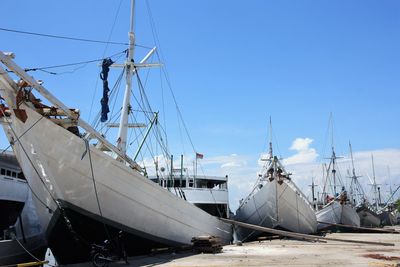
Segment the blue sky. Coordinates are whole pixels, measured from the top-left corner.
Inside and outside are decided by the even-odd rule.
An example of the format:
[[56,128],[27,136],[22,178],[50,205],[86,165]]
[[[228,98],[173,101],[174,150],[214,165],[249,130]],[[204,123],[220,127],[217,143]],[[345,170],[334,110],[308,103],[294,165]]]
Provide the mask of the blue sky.
[[[205,155],[204,166],[207,171],[219,174],[228,173],[232,178],[232,203],[247,191],[238,183],[254,181],[258,156],[266,150],[268,117],[272,116],[275,139],[282,157],[287,158],[298,155],[300,150],[290,149],[297,137],[307,144],[302,151],[315,148],[314,168],[328,152],[323,150],[326,145],[329,114],[333,112],[335,144],[340,155],[348,154],[347,142],[351,140],[355,151],[365,155],[375,151],[382,157],[377,160],[380,177],[387,175],[386,166],[390,165],[392,180],[400,180],[400,108],[398,102],[400,98],[400,1],[227,1],[161,1],[149,0],[164,60],[175,94],[197,150]],[[2,1],[2,10],[6,10],[0,18],[0,27],[12,29],[83,38],[126,42],[129,16],[129,1],[49,1],[15,1]],[[95,59],[122,51],[125,47],[84,43],[22,35],[0,31],[1,50],[16,52],[16,63],[24,67],[41,67]],[[67,104],[81,109],[84,119],[88,117],[93,94],[97,82],[98,67],[94,64],[64,75],[54,76],[39,72],[32,74],[44,80],[46,86]],[[137,4],[137,43],[151,47],[154,43],[145,0],[139,0]],[[171,146],[178,149],[179,132],[171,125]],[[300,173],[309,173],[309,158],[301,165],[292,166]],[[360,162],[361,172],[370,172],[365,163]],[[137,48],[138,59],[144,55],[145,49]],[[148,93],[156,98],[161,94],[154,89]],[[120,2],[120,9],[111,35],[114,19]],[[7,146],[2,135],[2,147]],[[299,182],[306,186],[305,180]]]

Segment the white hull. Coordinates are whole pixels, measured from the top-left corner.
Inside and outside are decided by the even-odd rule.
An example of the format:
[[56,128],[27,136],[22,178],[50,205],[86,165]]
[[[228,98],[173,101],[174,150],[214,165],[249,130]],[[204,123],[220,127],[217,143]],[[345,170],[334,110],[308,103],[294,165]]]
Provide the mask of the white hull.
[[[290,231],[302,233],[315,233],[317,225],[316,217],[311,205],[297,187],[290,181],[285,180],[281,185],[274,181],[265,183],[263,187],[257,192],[248,197],[238,210],[236,211],[235,220],[270,228],[282,228]],[[262,233],[239,227],[236,232],[237,239],[244,241],[255,238]]]
[[393,213],[386,210],[383,210],[379,212],[378,215],[381,220],[381,224],[384,226],[392,226],[396,224],[396,219]]
[[19,202],[25,202],[27,198],[28,191],[28,187],[26,183],[26,181],[16,178],[0,177],[0,200]]
[[[18,163],[24,174],[28,182],[33,190],[35,194],[31,194],[31,201],[33,201],[33,206],[37,215],[41,228],[44,234],[52,216],[52,214],[49,209],[44,205],[46,205],[53,211],[57,210],[56,209],[55,203],[52,201],[48,193],[44,189],[44,185],[36,182],[40,181],[39,177],[37,173],[30,162],[26,154],[15,146],[14,147],[14,153],[18,161]],[[25,192],[25,196],[19,196],[19,198],[24,199],[24,203],[27,198],[28,189],[27,182],[16,185],[12,185],[13,190],[21,191]],[[13,132],[9,127],[7,123],[3,123],[3,129],[6,135],[10,142],[14,142]],[[23,190],[21,190],[21,184],[26,188]],[[17,195],[21,195],[21,192],[16,194]],[[39,195],[35,193],[41,192]],[[29,152],[29,147],[26,151]],[[32,160],[34,159],[32,156]],[[39,201],[38,196],[40,199]]]
[[[23,198],[24,206],[15,224],[16,225],[11,225],[14,229],[15,232],[13,233],[18,241],[14,240],[10,240],[11,237],[5,240],[0,240],[0,265],[9,265],[36,260],[25,251],[26,249],[35,255],[35,257],[43,259],[46,244],[36,211],[32,201],[32,196],[30,191],[28,191],[28,187],[26,181],[16,179],[12,180],[2,180],[0,183],[0,196],[14,195]],[[7,214],[3,214],[0,216],[7,216]],[[11,191],[5,192],[7,190],[14,190]]]
[[[58,210],[52,197],[57,200],[68,209],[95,220],[101,219],[103,223],[111,224],[118,228],[147,240],[151,240],[164,245],[190,245],[192,237],[202,235],[212,235],[220,237],[225,244],[231,240],[231,231],[230,226],[176,196],[150,181],[140,174],[91,145],[90,150],[91,162],[89,158],[89,152],[81,159],[86,150],[85,141],[63,128],[44,118],[35,111],[23,104],[21,108],[27,112],[28,120],[24,123],[13,116],[13,128],[18,136],[26,131],[35,124],[20,140],[15,146],[16,155],[34,190],[53,211]],[[37,179],[31,179],[34,169],[38,170],[44,183]],[[72,224],[73,231],[79,231],[80,225]],[[97,188],[99,207],[96,198],[93,178]],[[39,214],[48,220],[49,214]],[[57,249],[52,249],[57,259]],[[91,172],[91,163],[94,171],[94,178]],[[28,153],[29,160],[27,160],[24,150]]]
[[[316,212],[318,222],[322,222],[347,225],[351,226],[360,227],[360,218],[355,210],[351,205],[347,204],[341,204],[337,201],[331,202],[322,209]],[[318,223],[318,231],[329,228],[332,226],[322,223]]]
[[371,210],[368,206],[363,205],[363,206],[357,208],[357,214],[359,215],[360,219],[360,225],[364,227],[379,227],[381,224],[381,220],[375,211]]

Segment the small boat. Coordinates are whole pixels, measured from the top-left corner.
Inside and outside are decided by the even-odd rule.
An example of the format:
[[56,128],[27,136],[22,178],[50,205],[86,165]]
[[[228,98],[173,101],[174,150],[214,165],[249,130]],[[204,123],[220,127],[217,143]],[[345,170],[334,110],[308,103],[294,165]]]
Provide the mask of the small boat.
[[352,165],[352,174],[349,178],[351,179],[349,194],[350,201],[355,208],[358,215],[360,219],[360,226],[365,227],[380,227],[381,221],[373,206],[368,202],[367,197],[362,186],[359,181],[360,176],[356,175],[354,164],[354,160],[353,155],[351,143],[349,141],[349,146]]
[[381,221],[381,225],[384,226],[391,226],[396,225],[397,221],[397,219],[395,216],[394,212],[387,209],[382,209],[377,212],[377,213]]
[[[240,204],[234,217],[235,220],[264,227],[281,229],[289,231],[308,234],[316,232],[317,226],[317,222],[315,213],[307,198],[295,184],[290,177],[291,174],[287,172],[277,157],[272,154],[272,143],[270,140],[269,147],[269,157],[263,160],[266,162],[261,173],[258,178],[255,186],[251,192]],[[237,227],[235,233],[236,240],[241,241],[248,241],[253,240],[260,236],[261,232],[255,231],[240,227]]]
[[381,224],[381,219],[373,207],[371,207],[368,203],[364,203],[356,206],[356,211],[360,218],[360,225],[364,227],[379,227]]
[[[40,225],[32,199],[32,194],[28,187],[27,182],[22,172],[14,155],[10,152],[4,152],[0,154],[0,211],[0,234],[0,265],[10,265],[32,261],[38,259],[42,260],[44,256],[46,245],[42,229]],[[30,252],[34,257],[29,254]]]
[[[325,230],[333,228],[331,224],[341,224],[349,226],[360,227],[360,218],[357,213],[355,209],[351,199],[348,198],[347,192],[340,179],[336,174],[336,162],[337,158],[333,146],[332,147],[332,154],[329,165],[326,170],[326,175],[325,184],[323,190],[323,196],[322,203],[323,205],[320,210],[316,211],[316,213],[318,224],[318,231]],[[327,188],[329,182],[333,197],[327,193]],[[337,192],[338,182],[341,184],[341,192]]]

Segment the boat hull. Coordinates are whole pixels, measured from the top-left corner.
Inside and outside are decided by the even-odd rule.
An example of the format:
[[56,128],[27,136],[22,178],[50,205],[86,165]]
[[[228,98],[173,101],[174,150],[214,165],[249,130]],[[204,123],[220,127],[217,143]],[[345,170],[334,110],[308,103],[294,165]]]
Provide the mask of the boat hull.
[[[33,204],[31,191],[29,189],[26,180],[7,176],[0,177],[0,231],[1,235],[0,240],[0,265],[13,265],[35,260],[29,253],[31,253],[38,259],[43,259],[46,245],[35,207]],[[15,170],[18,174],[20,171],[19,166],[14,156],[10,154],[6,156],[1,155],[0,160],[1,167]],[[30,251],[27,253],[26,250]]]
[[392,226],[396,224],[397,222],[397,221],[395,217],[391,212],[384,210],[378,214],[378,215],[381,221],[381,225],[384,226]]
[[379,227],[381,224],[381,220],[374,210],[372,210],[368,207],[363,205],[363,206],[357,208],[357,214],[359,215],[360,219],[360,225],[364,227]]
[[36,259],[29,254],[33,254],[37,259],[42,260],[44,259],[44,253],[46,248],[46,244],[36,211],[32,201],[31,191],[27,191],[26,194],[26,199],[22,211],[18,214],[18,218],[16,222],[10,226],[10,228],[5,231],[9,234],[5,235],[6,239],[0,241],[0,265],[11,265],[21,263],[28,261],[35,261]]
[[[28,193],[28,187],[26,181],[16,178],[1,175],[0,178],[0,233],[1,233],[10,226],[15,224],[24,206]],[[10,161],[11,156],[4,156],[0,155],[0,167],[4,166],[7,159],[11,162],[17,163],[11,160]],[[17,166],[10,165],[15,169]]]
[[46,247],[43,242],[43,238],[40,236],[34,236],[25,239],[25,241],[22,239],[17,240],[23,245],[23,247],[15,240],[0,240],[0,265],[14,265],[29,262],[36,261],[32,256],[28,254],[25,250],[26,249],[38,259],[43,260],[45,256]]
[[[357,227],[360,227],[360,218],[355,210],[351,205],[347,204],[341,204],[337,201],[333,201],[327,205],[322,209],[316,212],[318,222],[323,222],[335,224],[340,224]],[[330,224],[318,223],[318,231],[328,229],[333,227]]]
[[[63,210],[68,219],[74,212],[90,220],[72,220],[70,225],[64,231],[64,235],[68,235],[74,238],[74,233],[82,233],[89,229],[91,220],[112,226],[116,229],[139,235],[150,243],[156,242],[165,246],[189,245],[193,236],[211,235],[220,237],[223,243],[229,243],[231,239],[231,227],[227,224],[165,190],[137,172],[91,145],[87,146],[84,140],[40,115],[35,111],[23,104],[21,107],[26,111],[28,120],[24,123],[14,117],[13,122],[14,130],[18,136],[27,131],[15,146],[18,161],[24,160],[23,155],[29,159],[30,166],[26,164],[21,165],[23,171],[32,172],[37,169],[41,175],[40,179],[29,181],[37,194],[41,196],[52,209],[51,222],[45,233],[50,247],[59,264],[82,262],[89,259],[89,253],[84,257],[71,257],[67,260],[56,246],[54,235],[62,235],[62,227],[56,227],[60,220],[66,221],[64,216],[53,217],[58,213],[62,215]],[[90,235],[85,240],[86,247],[99,240]],[[71,250],[79,250],[77,246],[71,246]],[[43,129],[46,129],[46,137],[43,136]],[[79,212],[70,207],[79,207]],[[102,233],[107,233],[103,226]],[[69,252],[72,256],[76,251]],[[102,238],[104,234],[98,234]],[[65,211],[63,205],[67,207]]]
[[[281,184],[272,181],[265,183],[259,191],[249,196],[236,212],[234,219],[243,222],[270,228],[279,228],[294,232],[305,233],[312,233],[316,232],[317,223],[315,214],[310,204],[295,186],[289,181],[285,181]],[[237,227],[235,232],[237,240],[244,241],[253,240],[259,236],[261,232],[255,231],[240,227]]]

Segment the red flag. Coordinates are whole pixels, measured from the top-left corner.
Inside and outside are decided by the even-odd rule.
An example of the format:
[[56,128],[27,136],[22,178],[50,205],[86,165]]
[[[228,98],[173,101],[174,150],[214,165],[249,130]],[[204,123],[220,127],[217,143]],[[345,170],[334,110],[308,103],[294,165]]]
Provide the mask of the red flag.
[[196,159],[203,159],[204,155],[196,152]]

